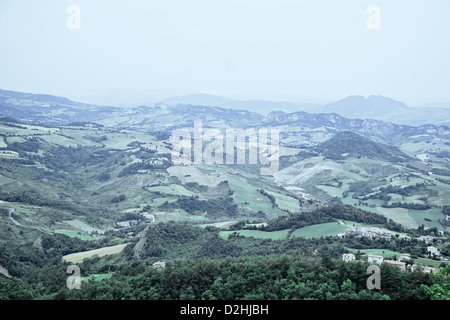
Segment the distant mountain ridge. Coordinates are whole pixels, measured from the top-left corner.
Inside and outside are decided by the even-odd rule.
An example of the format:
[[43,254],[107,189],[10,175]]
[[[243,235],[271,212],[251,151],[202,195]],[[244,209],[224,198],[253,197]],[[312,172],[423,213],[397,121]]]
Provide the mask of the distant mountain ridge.
[[170,105],[199,105],[239,110],[247,110],[253,112],[257,112],[261,114],[266,114],[271,111],[280,110],[287,112],[290,112],[311,110],[321,105],[320,104],[309,102],[276,101],[260,100],[238,100],[226,98],[214,95],[202,94],[191,94],[191,95],[172,97],[161,100],[162,103]]
[[392,143],[396,143],[395,139],[398,135],[407,136],[422,134],[433,134],[447,139],[450,138],[450,127],[446,126],[436,126],[431,124],[427,125],[417,126],[402,125],[384,121],[371,119],[351,119],[345,118],[335,113],[323,113],[315,114],[304,112],[287,113],[281,112],[272,112],[264,119],[264,123],[270,126],[296,124],[307,124],[311,126],[323,126],[334,127],[340,130],[348,130],[361,133],[372,138],[381,138]]
[[405,103],[386,97],[379,95],[372,95],[367,98],[359,95],[354,96],[350,96],[329,104],[323,105],[314,109],[314,113],[336,113],[346,118],[353,119],[372,119],[392,122],[402,124],[418,126],[430,123],[437,125],[450,125],[450,108],[433,108],[431,113],[429,108],[425,107],[417,108],[410,108]]
[[[391,121],[372,119],[350,119],[335,113],[314,113],[302,111],[288,113],[281,111],[273,111],[265,116],[249,110],[185,104],[169,105],[161,103],[153,106],[144,106],[124,108],[93,105],[75,102],[65,98],[38,94],[30,94],[4,90],[0,90],[0,116],[14,118],[27,122],[37,122],[55,125],[73,122],[96,122],[108,126],[117,126],[132,130],[151,131],[171,130],[181,126],[192,126],[194,120],[202,120],[205,126],[244,128],[266,126],[278,127],[288,125],[297,125],[309,127],[324,127],[331,132],[346,131],[352,131],[357,132],[377,141],[387,142],[396,145],[411,136],[427,134],[446,139],[450,139],[450,130],[449,126],[429,124],[416,126],[395,123]],[[335,104],[334,107],[350,102],[365,101],[372,106],[381,105],[388,109],[396,100],[378,96],[367,99],[360,96],[354,96]],[[397,103],[399,110],[412,110],[402,103]]]
[[318,107],[316,110],[325,113],[337,113],[344,117],[348,117],[352,118],[357,114],[359,118],[368,118],[372,119],[383,113],[401,110],[405,110],[409,109],[405,103],[386,97],[378,95],[372,95],[367,98],[359,95],[350,96],[338,101]]
[[0,116],[12,117],[28,122],[40,122],[50,124],[66,124],[70,122],[77,122],[79,121],[92,122],[101,117],[105,117],[112,112],[116,112],[120,110],[119,108],[93,105],[71,101],[67,98],[44,94],[35,94],[4,90],[0,90]]
[[17,105],[26,106],[56,106],[56,105],[84,107],[90,107],[93,105],[84,103],[76,102],[64,97],[56,96],[47,94],[43,94],[27,93],[8,90],[4,90],[0,89],[0,101],[4,103],[9,103]]

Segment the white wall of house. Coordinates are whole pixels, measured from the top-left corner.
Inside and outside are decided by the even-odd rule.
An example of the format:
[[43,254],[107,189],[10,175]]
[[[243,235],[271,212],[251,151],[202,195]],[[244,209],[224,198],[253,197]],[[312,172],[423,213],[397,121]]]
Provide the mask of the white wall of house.
[[382,256],[374,255],[369,254],[368,257],[368,262],[370,263],[374,263],[379,265],[383,262],[384,258]]

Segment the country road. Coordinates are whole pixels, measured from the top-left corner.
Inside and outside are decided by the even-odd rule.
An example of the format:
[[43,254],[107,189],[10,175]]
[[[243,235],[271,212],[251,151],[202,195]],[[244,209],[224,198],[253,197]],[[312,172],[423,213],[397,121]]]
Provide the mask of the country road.
[[8,278],[14,278],[9,274],[8,270],[0,265],[0,274],[2,274]]
[[25,227],[17,221],[12,217],[12,214],[15,210],[15,208],[10,208],[9,215],[9,219],[15,224],[19,226]]
[[26,228],[35,229],[41,232],[48,234],[50,234],[49,232],[44,230],[39,227],[35,226],[27,226],[23,225],[16,220],[12,217],[12,213],[15,212],[15,208],[9,208],[10,211],[9,212],[8,216],[9,218],[15,225]]

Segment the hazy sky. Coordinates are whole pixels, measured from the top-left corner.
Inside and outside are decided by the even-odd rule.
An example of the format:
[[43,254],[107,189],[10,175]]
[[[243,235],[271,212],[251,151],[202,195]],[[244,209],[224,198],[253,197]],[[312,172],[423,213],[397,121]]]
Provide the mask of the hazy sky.
[[[349,95],[362,95],[381,94],[410,104],[439,101],[450,101],[450,0],[421,1],[415,0],[190,0],[120,0],[0,0],[0,89],[60,95],[75,99],[104,95],[137,97],[166,96],[200,92],[231,97],[274,99],[302,99],[303,96],[327,100],[341,99]],[[71,4],[80,8],[80,29],[69,30],[66,21],[74,16],[66,11]],[[371,4],[380,8],[380,29],[368,29],[366,22],[373,15],[366,11]]]

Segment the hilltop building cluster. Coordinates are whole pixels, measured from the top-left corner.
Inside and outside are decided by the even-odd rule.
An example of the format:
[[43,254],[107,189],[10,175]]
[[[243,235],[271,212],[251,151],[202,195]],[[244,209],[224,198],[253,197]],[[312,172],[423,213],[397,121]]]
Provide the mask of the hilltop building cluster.
[[[411,261],[411,257],[408,255],[402,255],[398,257],[398,260],[394,260],[386,259],[382,256],[378,255],[369,254],[365,257],[367,257],[367,263],[379,265],[383,264],[387,264],[398,267],[402,271],[408,271],[412,272],[417,271],[421,271],[427,273],[432,273],[436,271],[436,269],[432,267],[426,266],[420,266],[416,264],[411,264],[406,261]],[[366,260],[357,260],[356,257],[353,253],[347,253],[343,255],[343,262],[362,261],[366,261]]]
[[389,240],[393,236],[391,232],[382,229],[377,227],[370,228],[362,227],[351,227],[348,229],[344,231],[346,232],[342,233],[339,233],[337,236],[342,238],[350,235],[353,234],[357,236],[365,237],[378,238],[384,238]]

